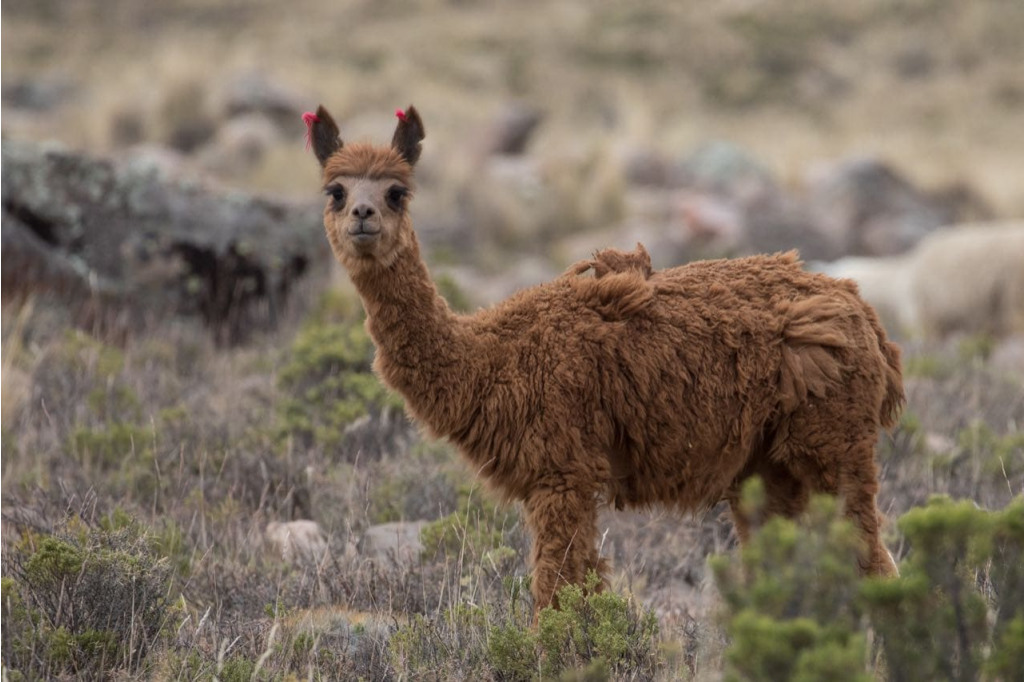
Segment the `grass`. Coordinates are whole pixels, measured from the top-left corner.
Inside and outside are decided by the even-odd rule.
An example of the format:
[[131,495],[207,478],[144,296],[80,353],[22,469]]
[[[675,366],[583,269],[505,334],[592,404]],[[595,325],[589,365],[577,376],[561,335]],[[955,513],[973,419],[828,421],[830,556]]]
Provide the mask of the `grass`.
[[[497,506],[450,449],[415,436],[337,445],[282,435],[283,406],[296,399],[314,412],[325,405],[306,402],[289,377],[323,372],[355,376],[367,371],[358,308],[343,294],[331,293],[291,314],[284,328],[243,348],[219,349],[185,326],[157,326],[118,346],[64,327],[41,302],[30,308],[4,307],[3,359],[30,397],[5,408],[3,426],[4,664],[12,674],[90,676],[101,667],[133,678],[232,679],[400,677],[439,670],[437,677],[525,678],[556,669],[599,679],[635,677],[713,679],[724,669],[730,648],[716,614],[721,607],[705,558],[716,553],[729,565],[736,551],[727,520],[715,510],[699,519],[679,519],[669,514],[605,513],[602,551],[614,566],[609,602],[588,603],[577,627],[550,615],[537,632],[523,625],[529,613],[526,535],[516,506]],[[902,425],[880,445],[882,476],[881,506],[891,520],[941,492],[999,510],[1024,489],[1021,385],[955,344],[908,351],[940,358],[947,371],[908,378],[909,405]],[[285,564],[262,540],[266,522],[289,519],[295,511],[311,514],[325,529],[332,552],[323,564]],[[409,563],[372,560],[349,548],[371,524],[402,519],[427,521],[423,555]],[[132,621],[91,626],[88,615],[66,623],[67,611],[52,605],[69,597],[87,615],[91,599],[115,597],[92,585],[113,575],[151,579],[145,600],[122,593]],[[310,329],[335,329],[340,346],[310,356]],[[909,548],[894,524],[888,542],[901,558]],[[863,646],[822,634],[821,646]],[[371,432],[391,428],[370,410]],[[339,393],[324,404],[352,401]],[[376,398],[361,396],[368,409]]]
[[[720,507],[692,520],[657,511],[602,514],[602,553],[613,567],[609,592],[577,589],[530,629],[528,541],[517,506],[499,506],[446,444],[424,441],[368,370],[373,351],[362,329],[359,300],[318,272],[296,294],[278,329],[237,348],[216,348],[205,331],[187,320],[164,321],[116,342],[73,329],[68,313],[45,298],[2,307],[3,666],[5,678],[214,679],[719,679],[775,666],[838,680],[874,651],[849,597],[856,586],[842,575],[840,595],[818,586],[849,631],[821,628],[825,606],[780,625],[783,614],[751,599],[759,578],[729,572],[745,563]],[[621,163],[631,150],[653,150],[670,165],[706,139],[722,138],[748,149],[789,186],[819,160],[875,152],[929,187],[961,179],[977,187],[1003,216],[1023,213],[1020,120],[1023,13],[1014,3],[884,2],[639,3],[618,5],[363,2],[341,3],[191,0],[161,4],[92,0],[73,3],[15,1],[4,5],[3,82],[75,83],[55,109],[26,115],[4,103],[4,136],[58,139],[89,150],[121,152],[117,134],[159,144],[217,121],[227,83],[239,72],[257,71],[297,92],[306,109],[323,100],[342,121],[345,139],[390,135],[389,111],[414,101],[427,118],[427,149],[421,164],[416,222],[448,236],[430,247],[435,260],[499,273],[523,254],[549,258],[560,240],[618,229],[631,216]],[[929,568],[914,557],[914,534],[928,518],[905,516],[941,493],[998,511],[1024,492],[1024,385],[989,364],[995,340],[974,339],[906,347],[908,407],[900,426],[878,446],[888,543],[912,576]],[[319,180],[296,119],[254,164],[220,178],[246,188],[312,197]],[[761,564],[790,567],[767,572],[809,586],[819,573],[813,557],[844,549],[844,536],[825,522],[826,533],[780,525],[764,538]],[[526,158],[483,171],[478,139],[491,115],[512,98],[537,107],[546,115]],[[263,539],[267,522],[310,514],[323,528],[332,551],[323,563],[286,563]],[[359,555],[357,541],[375,523],[425,519],[423,554],[403,564]],[[1020,620],[1000,624],[978,665],[993,677],[1014,670]],[[1003,578],[980,567],[970,626],[980,633],[1004,598],[986,587]],[[441,292],[459,309],[472,308],[474,296],[452,277],[440,281]],[[907,586],[878,596],[925,609]]]

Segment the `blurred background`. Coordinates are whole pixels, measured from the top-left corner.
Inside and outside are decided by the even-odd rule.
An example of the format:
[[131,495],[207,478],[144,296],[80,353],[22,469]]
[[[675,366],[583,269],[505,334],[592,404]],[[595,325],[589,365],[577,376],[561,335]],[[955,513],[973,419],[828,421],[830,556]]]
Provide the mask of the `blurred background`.
[[[270,648],[269,622],[282,623],[289,643],[313,631],[318,646],[270,659],[268,670],[306,675],[321,641],[352,656],[342,668],[375,679],[412,674],[387,653],[399,617],[503,602],[503,578],[525,574],[526,540],[515,509],[495,508],[447,446],[425,441],[371,375],[372,346],[361,329],[361,307],[324,240],[319,166],[304,145],[301,114],[323,103],[349,139],[390,140],[395,109],[415,103],[427,128],[412,214],[432,273],[452,306],[467,311],[549,278],[601,248],[646,245],[657,268],[698,259],[798,248],[810,268],[855,278],[903,347],[909,406],[898,431],[880,442],[883,511],[891,518],[941,492],[999,509],[1024,486],[1024,39],[1024,4],[1017,0],[728,0],[712,3],[658,1],[310,0],[2,0],[3,469],[4,575],[33,609],[48,602],[28,571],[37,536],[57,537],[86,552],[77,520],[125,552],[163,565],[156,593],[182,595],[180,607],[135,613],[139,595],[122,595],[135,620],[123,627],[158,653],[119,655],[115,667],[192,680],[235,659],[250,663]],[[698,520],[624,513],[604,518],[615,589],[627,589],[656,612],[691,676],[721,670],[722,640],[708,623],[715,601],[704,556],[734,546],[728,521],[713,512]],[[31,611],[4,613],[4,665],[40,678],[110,667],[83,649],[69,658],[17,659],[17,651],[46,651],[48,631]],[[280,523],[312,522],[313,549],[281,544]],[[275,604],[301,615],[324,607],[316,621],[279,621]],[[437,665],[469,680],[483,674],[451,658]],[[892,529],[886,539],[900,559],[907,549]],[[131,544],[132,531],[158,540],[156,547]],[[398,556],[396,537],[414,550]]]
[[660,267],[702,257],[799,248],[806,260],[827,261],[847,255],[887,256],[903,253],[940,225],[1024,216],[1024,69],[1024,8],[1011,0],[964,3],[937,0],[838,2],[729,1],[720,3],[442,2],[410,3],[393,0],[342,3],[184,0],[155,4],[126,1],[10,2],[3,4],[3,140],[56,140],[75,150],[244,191],[316,202],[319,170],[303,146],[300,114],[322,102],[334,113],[347,139],[388,139],[395,109],[415,102],[428,128],[414,217],[433,264],[475,293],[473,303],[488,303],[521,286],[545,279],[599,247],[646,244]]

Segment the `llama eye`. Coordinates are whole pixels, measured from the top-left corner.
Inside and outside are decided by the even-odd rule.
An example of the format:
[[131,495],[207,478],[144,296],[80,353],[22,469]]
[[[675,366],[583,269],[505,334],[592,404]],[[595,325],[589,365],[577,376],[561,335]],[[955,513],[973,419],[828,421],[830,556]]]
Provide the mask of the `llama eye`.
[[403,199],[408,195],[408,191],[406,188],[398,186],[394,186],[387,191],[386,200],[389,206],[394,210],[399,210],[402,206]]
[[346,198],[346,192],[344,188],[335,186],[327,189],[327,193],[336,203],[340,207],[344,205]]

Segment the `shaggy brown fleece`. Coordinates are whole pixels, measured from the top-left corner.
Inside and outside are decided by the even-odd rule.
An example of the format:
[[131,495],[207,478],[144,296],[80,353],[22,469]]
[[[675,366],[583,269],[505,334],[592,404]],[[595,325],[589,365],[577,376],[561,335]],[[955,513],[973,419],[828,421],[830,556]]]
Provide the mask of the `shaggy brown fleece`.
[[[376,186],[348,170],[356,165],[334,129],[312,131],[323,160],[325,186],[349,188],[344,201],[328,199],[324,220],[330,243],[364,300],[368,328],[378,348],[374,367],[384,381],[404,396],[409,411],[437,437],[449,438],[496,491],[508,499],[523,501],[533,538],[534,609],[551,604],[560,585],[582,582],[589,569],[603,570],[597,550],[599,505],[642,507],[661,503],[683,512],[703,509],[724,498],[730,502],[741,539],[750,528],[737,503],[742,482],[755,474],[765,480],[767,513],[800,514],[812,493],[838,494],[865,541],[860,567],[869,574],[892,574],[896,568],[880,540],[874,446],[880,430],[894,425],[903,400],[898,348],[887,340],[873,310],[859,297],[855,283],[803,271],[795,253],[701,262],[655,272],[642,245],[631,254],[609,249],[569,268],[561,277],[471,315],[455,315],[439,295],[423,262],[405,205],[386,200],[417,155],[423,127],[414,108],[403,114],[394,138],[416,150],[395,160],[395,147],[379,147],[372,163],[365,162],[366,145],[354,147],[364,168],[394,165]],[[403,129],[414,118],[418,135]]]

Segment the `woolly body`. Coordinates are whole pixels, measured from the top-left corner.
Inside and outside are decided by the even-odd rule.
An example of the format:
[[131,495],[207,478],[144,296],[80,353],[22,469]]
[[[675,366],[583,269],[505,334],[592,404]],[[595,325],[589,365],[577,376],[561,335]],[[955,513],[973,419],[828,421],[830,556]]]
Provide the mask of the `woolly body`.
[[[793,253],[698,263],[645,275],[635,269],[592,277],[579,272],[590,263],[579,264],[555,281],[523,291],[495,307],[467,317],[449,313],[440,299],[421,301],[442,319],[398,329],[369,318],[369,329],[379,349],[375,367],[383,380],[406,397],[411,413],[437,436],[451,438],[496,488],[510,498],[524,499],[536,488],[538,475],[588,479],[608,500],[631,505],[667,503],[689,511],[717,502],[747,463],[758,453],[781,452],[795,408],[846,395],[841,413],[862,412],[867,425],[877,429],[886,399],[887,368],[873,316],[860,302],[852,285],[802,272]],[[417,357],[433,344],[447,371],[423,376],[423,357],[410,358],[404,349],[416,348]],[[442,339],[432,333],[439,324],[450,328]],[[864,383],[868,401],[851,388]]]

